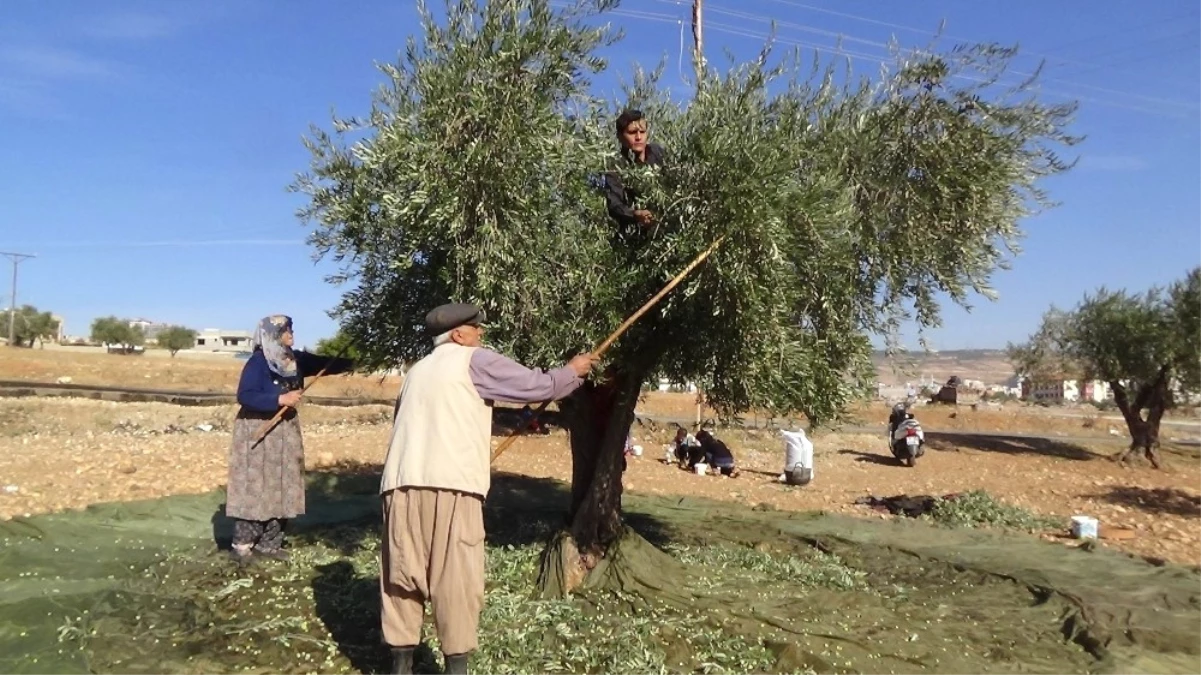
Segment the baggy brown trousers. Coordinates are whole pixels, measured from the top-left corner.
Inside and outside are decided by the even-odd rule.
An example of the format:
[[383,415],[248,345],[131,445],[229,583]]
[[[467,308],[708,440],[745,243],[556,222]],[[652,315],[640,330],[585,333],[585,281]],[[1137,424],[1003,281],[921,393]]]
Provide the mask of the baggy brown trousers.
[[381,547],[381,623],[384,642],[393,647],[415,646],[420,641],[426,600],[432,603],[435,625],[443,653],[449,655],[467,653],[478,648],[477,631],[484,598],[485,564],[483,501],[480,496],[454,491],[420,488],[400,488],[383,494],[383,541]]

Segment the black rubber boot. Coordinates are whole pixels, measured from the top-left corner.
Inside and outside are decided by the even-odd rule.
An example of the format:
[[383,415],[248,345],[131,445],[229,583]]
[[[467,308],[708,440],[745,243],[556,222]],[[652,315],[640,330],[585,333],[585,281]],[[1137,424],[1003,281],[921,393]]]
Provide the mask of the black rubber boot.
[[395,675],[413,675],[414,647],[391,648],[392,658],[392,669],[390,672]]
[[445,668],[444,672],[448,675],[466,675],[468,672],[468,652],[462,654],[445,656]]

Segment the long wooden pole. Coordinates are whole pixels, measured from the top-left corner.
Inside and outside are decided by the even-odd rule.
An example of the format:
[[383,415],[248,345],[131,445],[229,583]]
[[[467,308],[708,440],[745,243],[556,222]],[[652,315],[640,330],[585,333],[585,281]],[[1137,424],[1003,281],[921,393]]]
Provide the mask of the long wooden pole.
[[696,92],[699,96],[700,87],[702,83],[706,64],[703,51],[703,0],[693,0],[691,21],[694,47],[693,52],[693,59],[696,76]]
[[[724,240],[727,235],[722,235],[711,246],[699,255],[661,290],[628,318],[612,333],[591,352],[599,358],[614,344],[617,339],[661,300],[665,296],[683,281],[683,279],[712,254]],[[532,421],[537,419],[540,414],[552,403],[548,400],[541,403],[535,411],[531,420],[521,424],[492,452],[490,461],[494,463],[522,434]]]
[[[278,423],[289,409],[294,409],[290,406],[282,406],[271,419],[265,422],[258,430],[252,442],[251,447],[258,444]],[[346,344],[333,359],[327,362],[325,366],[312,378],[308,382],[300,391],[301,396],[319,379],[323,376],[332,364],[346,354],[350,347],[351,342]]]

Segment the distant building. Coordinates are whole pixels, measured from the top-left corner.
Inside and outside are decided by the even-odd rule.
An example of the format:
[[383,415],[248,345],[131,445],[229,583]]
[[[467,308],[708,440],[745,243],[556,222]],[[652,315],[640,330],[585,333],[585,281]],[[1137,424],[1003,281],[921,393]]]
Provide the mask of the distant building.
[[1004,396],[1021,397],[1022,391],[1020,387],[1015,387],[1004,384],[996,384],[992,385],[989,385],[985,391],[992,396]]
[[1081,388],[1081,401],[1100,403],[1112,399],[1113,394],[1108,383],[1101,380],[1092,380],[1084,382]]
[[67,341],[67,337],[65,331],[65,318],[57,314],[52,314],[52,318],[56,323],[56,333],[53,339],[57,343],[62,343]]
[[158,334],[170,326],[167,324],[156,322],[142,318],[128,320],[128,325],[132,328],[137,328],[141,330],[147,342],[156,342]]
[[1067,379],[1061,378],[1035,381],[1026,379],[1021,382],[1022,398],[1028,401],[1054,403],[1077,402],[1103,402],[1112,398],[1112,392],[1107,382],[1096,380],[1081,381],[1074,379]]
[[207,328],[197,334],[194,350],[199,351],[228,352],[235,352],[250,351],[251,332],[242,330],[226,330],[211,328]]

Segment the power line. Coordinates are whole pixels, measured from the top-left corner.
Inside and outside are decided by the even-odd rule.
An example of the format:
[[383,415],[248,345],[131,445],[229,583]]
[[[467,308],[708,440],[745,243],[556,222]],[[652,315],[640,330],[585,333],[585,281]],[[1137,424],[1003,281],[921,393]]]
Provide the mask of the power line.
[[[1071,41],[1053,48],[1050,52],[1062,51],[1069,48],[1109,39],[1114,37],[1127,38],[1135,31],[1167,23],[1175,23],[1184,19],[1197,18],[1190,13],[1165,18],[1161,18],[1132,26],[1126,26],[1116,31],[1111,31],[1086,38]],[[1080,63],[1074,65],[1090,65],[1088,64]]]
[[[1066,99],[1094,103],[1100,105],[1165,117],[1180,118],[1184,112],[1167,111],[1158,107],[1150,107],[1080,95],[1075,93],[1041,87],[1043,92]],[[778,37],[771,38],[777,43],[812,49],[819,52],[886,65],[890,63],[891,58],[843,49],[804,43],[796,40]],[[745,27],[707,21],[707,26],[716,31],[738,36],[766,40],[772,34],[759,32]],[[675,23],[679,20],[671,15],[637,10],[614,9],[608,13],[651,21]],[[1168,104],[1195,108],[1196,106],[1179,102],[1156,99],[1147,104]],[[983,83],[989,80],[959,73],[955,78]],[[1006,75],[1019,75],[1030,76],[1034,74],[1015,70],[1008,70]],[[913,53],[931,55],[932,53],[921,50],[913,49]],[[1115,90],[1106,90],[1112,93],[1131,95],[1127,92],[1119,92]],[[886,48],[892,48],[884,43],[875,43]],[[1070,83],[1076,86],[1082,86],[1077,83]]]
[[[788,21],[782,21],[763,14],[726,9],[718,6],[710,6],[710,11],[737,18],[767,23],[802,31],[833,37],[843,40],[889,50],[893,48],[890,44],[849,35],[845,33],[826,30]],[[1077,81],[1051,77],[1045,77],[1041,80],[1046,83],[1058,83],[1089,90],[1137,99],[1152,104],[1169,105],[1193,109],[1201,108],[1196,103],[1148,96],[1126,91],[1082,83]],[[1023,77],[1031,77],[1036,73],[1011,69],[1006,74]],[[1081,63],[1080,65],[1090,66],[1092,70],[1105,67],[1104,65]],[[916,54],[932,55],[934,53],[919,49],[912,49]],[[657,0],[662,3],[669,0]]]
[[[929,35],[930,30],[880,20],[869,17],[842,12],[814,6],[791,0],[766,0],[800,9],[837,16],[863,22]],[[1093,65],[1091,64],[1055,57],[1050,54],[1031,51],[1028,55],[1072,65]],[[1189,18],[1195,18],[1190,12],[1171,19],[1163,19],[1150,22],[1139,26],[1135,29],[1164,22]],[[946,34],[949,39],[965,42],[981,42],[980,40]],[[1063,50],[1062,46],[1050,51]],[[1123,34],[1134,29],[1124,29]],[[1073,45],[1080,41],[1075,41],[1067,44]],[[1102,36],[1109,37],[1113,33]]]
[[9,347],[15,346],[15,326],[18,271],[19,265],[22,261],[36,257],[35,255],[29,254],[10,252],[0,252],[0,254],[10,259],[12,263],[12,284],[10,300],[9,319],[8,342]]
[[[1162,109],[1132,105],[1066,92],[1049,89],[1044,87],[1042,91],[1048,94],[1062,98],[1091,103],[1164,117],[1181,118],[1181,113],[1166,111]],[[798,41],[775,37],[775,41],[799,47],[804,47],[853,59],[860,59],[881,64],[888,64],[889,60],[876,55],[866,54],[805,44]],[[712,22],[708,24],[713,30],[739,36],[763,40],[768,36],[758,33],[744,30],[739,27]],[[989,82],[988,78],[973,76],[960,73],[952,76],[953,78],[981,83]]]

